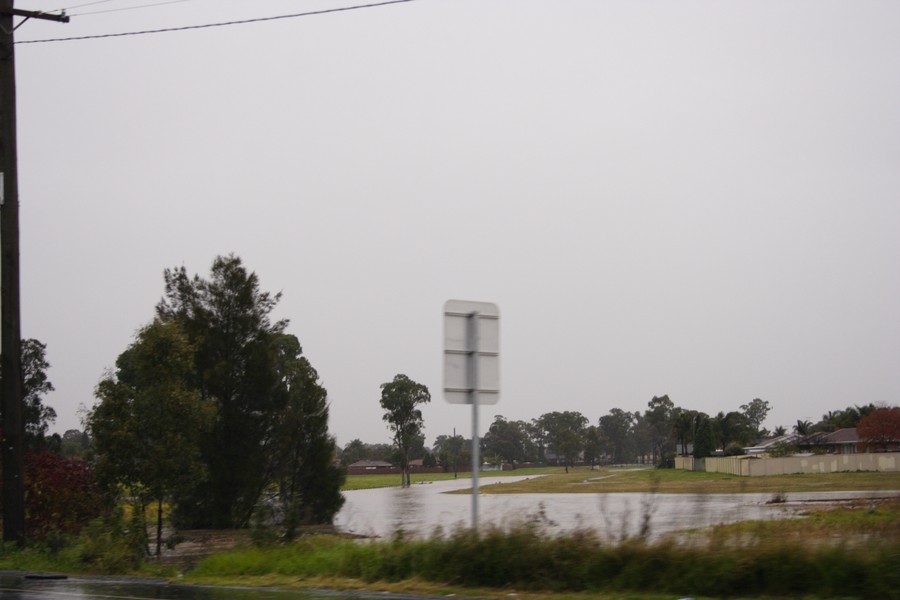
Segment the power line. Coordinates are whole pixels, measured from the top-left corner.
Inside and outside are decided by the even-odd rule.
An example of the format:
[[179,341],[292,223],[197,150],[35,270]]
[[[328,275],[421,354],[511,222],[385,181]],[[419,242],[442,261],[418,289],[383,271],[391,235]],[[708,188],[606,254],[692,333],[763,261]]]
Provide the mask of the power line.
[[35,40],[18,41],[14,44],[33,44],[110,38],[173,32],[229,26],[319,15],[363,9],[373,8],[402,3],[413,2],[417,0],[386,0],[381,2],[298,13],[225,22],[148,30],[61,38],[55,38]]
[[115,0],[93,0],[95,1],[80,4],[61,8],[53,10],[47,12],[60,12],[83,7],[107,3]]
[[130,6],[100,10],[88,12],[72,14],[69,16],[73,17],[77,17],[118,12],[154,7],[191,1],[192,0],[167,0],[153,3],[134,6]]

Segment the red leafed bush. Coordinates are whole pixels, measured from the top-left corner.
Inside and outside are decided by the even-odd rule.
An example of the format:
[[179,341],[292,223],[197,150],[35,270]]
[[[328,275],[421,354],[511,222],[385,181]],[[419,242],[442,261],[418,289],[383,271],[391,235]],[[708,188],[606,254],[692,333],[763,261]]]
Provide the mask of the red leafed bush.
[[103,496],[95,481],[93,471],[87,463],[79,458],[72,458],[50,453],[43,453],[25,456],[25,485],[26,531],[29,538],[39,540],[46,538],[50,532],[65,533],[77,533],[82,527],[102,513],[104,506]]
[[900,450],[900,407],[880,407],[869,413],[860,420],[856,429],[859,439],[866,444],[867,449],[882,451]]

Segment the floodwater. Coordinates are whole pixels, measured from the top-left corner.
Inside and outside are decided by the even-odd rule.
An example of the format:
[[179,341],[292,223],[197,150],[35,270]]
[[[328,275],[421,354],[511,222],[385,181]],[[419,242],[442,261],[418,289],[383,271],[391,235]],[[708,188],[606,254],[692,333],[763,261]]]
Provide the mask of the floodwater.
[[[798,503],[896,495],[883,492],[819,492],[786,494],[786,503],[771,504],[772,494],[653,494],[635,493],[483,494],[479,496],[479,525],[506,528],[527,522],[536,522],[552,534],[581,529],[590,529],[611,540],[638,535],[643,528],[652,540],[675,531],[746,520],[789,518],[797,512]],[[346,503],[336,518],[337,529],[355,534],[390,538],[398,532],[426,537],[438,529],[446,533],[471,525],[471,496],[467,494],[448,494],[444,492],[471,488],[470,479],[462,479],[414,485],[409,488],[383,488],[345,492]],[[480,488],[521,480],[526,477],[481,477]]]
[[[153,583],[93,578],[35,579],[21,577],[5,576],[0,578],[0,597],[4,600],[42,600],[46,599],[65,600],[147,600],[154,599],[177,600],[351,600],[359,600],[367,596],[356,594],[351,595],[322,591],[309,591],[216,587],[186,586],[172,585],[161,582]],[[391,597],[384,594],[377,594],[378,598]],[[374,593],[368,597],[376,598]]]

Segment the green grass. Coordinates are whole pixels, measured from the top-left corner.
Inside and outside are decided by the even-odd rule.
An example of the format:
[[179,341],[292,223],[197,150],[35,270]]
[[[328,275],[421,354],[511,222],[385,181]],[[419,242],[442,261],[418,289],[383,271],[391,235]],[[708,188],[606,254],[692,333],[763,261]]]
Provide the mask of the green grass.
[[[900,502],[845,508],[806,516],[806,535],[794,540],[781,535],[781,523],[761,528],[748,537],[747,530],[734,530],[731,538],[718,529],[705,534],[705,544],[687,538],[651,544],[636,540],[610,545],[588,531],[561,536],[549,536],[532,524],[509,530],[488,528],[479,535],[467,530],[430,538],[359,542],[332,537],[307,538],[289,546],[241,549],[204,560],[185,579],[198,583],[289,584],[361,587],[377,590],[410,591],[433,594],[466,593],[487,596],[552,593],[554,598],[589,593],[593,597],[644,598],[665,593],[671,597],[734,597],[873,598],[900,599],[900,537],[896,536]],[[860,543],[847,543],[848,536],[861,535]],[[870,536],[875,529],[885,535]]]
[[[400,474],[367,474],[365,475],[349,475],[341,491],[346,491],[400,486]],[[524,476],[543,474],[561,473],[565,470],[560,467],[546,467],[544,468],[533,468],[508,471],[484,472],[480,477],[495,477]],[[454,479],[454,473],[412,473],[411,478],[413,485],[435,481],[445,481]],[[463,472],[458,474],[457,480],[466,481],[470,479],[470,472]]]
[[634,470],[609,468],[591,470],[587,467],[577,467],[566,474],[560,469],[545,476],[518,482],[508,482],[481,487],[481,493],[599,493],[642,492],[703,494],[708,493],[770,493],[828,491],[863,491],[900,490],[900,473],[852,472],[825,474],[804,474],[762,477],[743,477],[718,473],[693,472],[671,469],[656,469]]
[[[900,490],[900,473],[852,472],[825,474],[803,474],[761,477],[746,477],[717,473],[694,472],[672,469],[595,468],[583,467],[571,468],[567,474],[563,467],[544,467],[497,472],[484,472],[480,477],[530,477],[524,481],[482,485],[480,491],[487,494],[520,493],[606,493],[643,492],[700,494],[709,493],[762,493],[773,494],[793,492],[834,491],[877,491]],[[400,474],[348,475],[343,491],[400,486]],[[440,473],[432,474],[414,473],[411,478],[414,485],[435,481],[454,480],[453,473]],[[469,480],[469,473],[459,473],[458,480]],[[469,489],[462,489],[454,493],[466,494]]]
[[13,544],[0,544],[0,570],[4,571],[34,573],[56,573],[100,575],[123,574],[148,577],[173,577],[177,575],[177,569],[170,565],[160,565],[153,561],[146,561],[135,569],[117,567],[112,570],[102,562],[89,563],[84,560],[84,547],[78,543],[72,543],[59,550],[54,550],[43,545],[33,545],[21,550]]
[[801,519],[750,521],[719,525],[698,534],[717,544],[743,543],[764,540],[772,541],[820,543],[837,541],[841,544],[852,545],[868,544],[872,538],[900,541],[900,497],[888,500],[874,501],[860,499],[846,504],[837,509],[830,507],[811,507]]

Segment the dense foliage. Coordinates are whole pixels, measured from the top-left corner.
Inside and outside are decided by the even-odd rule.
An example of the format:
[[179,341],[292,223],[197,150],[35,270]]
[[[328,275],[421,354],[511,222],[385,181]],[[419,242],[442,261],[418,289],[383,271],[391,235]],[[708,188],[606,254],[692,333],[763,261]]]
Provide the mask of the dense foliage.
[[44,403],[44,396],[55,389],[47,376],[47,371],[50,366],[46,358],[46,345],[38,340],[34,339],[22,339],[21,345],[22,393],[23,397],[22,410],[22,421],[24,429],[24,440],[25,451],[31,453],[43,451],[48,448],[49,440],[46,434],[50,424],[56,420],[56,413],[54,409]]
[[96,394],[100,402],[89,415],[89,426],[93,432],[97,467],[100,480],[110,489],[126,488],[145,502],[155,500],[157,508],[157,555],[160,551],[163,503],[183,496],[206,472],[199,451],[201,436],[208,429],[211,416],[208,404],[201,402],[198,394],[185,383],[192,370],[192,347],[176,323],[162,323],[158,321],[140,330],[136,340],[118,359],[116,372],[98,383]]
[[155,321],[140,332],[135,343],[118,358],[116,372],[97,387],[98,403],[88,421],[105,481],[148,492],[155,499],[168,498],[173,502],[178,523],[183,526],[227,528],[247,526],[257,508],[281,517],[289,529],[306,522],[329,522],[344,501],[338,492],[344,476],[334,465],[335,444],[327,429],[328,405],[325,391],[296,338],[285,332],[287,320],[272,321],[270,316],[281,296],[262,292],[256,275],[246,270],[237,256],[216,257],[208,279],[188,275],[184,267],[165,271],[165,295],[157,307]]
[[900,407],[880,407],[869,412],[861,418],[856,427],[859,438],[865,445],[867,450],[878,451],[883,451],[900,448]]
[[384,412],[383,419],[391,430],[394,443],[398,451],[402,476],[402,486],[407,487],[411,484],[409,467],[410,449],[417,439],[421,436],[424,423],[421,411],[418,407],[429,402],[431,398],[427,387],[414,381],[403,374],[397,374],[392,381],[382,384],[380,404]]
[[105,504],[99,487],[96,483],[92,469],[86,462],[78,458],[68,458],[52,453],[29,454],[25,461],[26,532],[31,540],[43,540],[52,534],[74,534],[103,511]]

